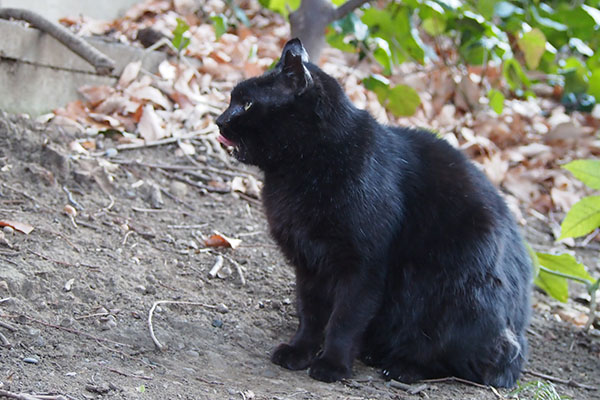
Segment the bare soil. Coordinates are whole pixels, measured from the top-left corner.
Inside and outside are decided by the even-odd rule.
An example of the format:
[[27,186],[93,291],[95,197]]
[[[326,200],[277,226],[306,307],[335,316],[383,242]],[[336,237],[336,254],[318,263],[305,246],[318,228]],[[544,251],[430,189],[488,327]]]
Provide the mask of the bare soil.
[[[224,183],[245,173],[227,168],[222,161],[201,155],[195,159],[201,167],[194,167],[188,159],[175,157],[175,144],[117,154],[117,159],[137,163],[108,165],[105,158],[76,155],[67,145],[78,135],[0,112],[0,220],[14,220],[31,224],[35,229],[27,235],[19,232],[5,234],[6,244],[0,244],[0,332],[8,343],[0,344],[0,390],[15,393],[62,395],[69,399],[115,398],[120,399],[419,399],[495,399],[510,392],[455,382],[428,383],[417,395],[391,386],[380,378],[379,372],[356,362],[352,380],[327,385],[311,379],[305,371],[291,372],[269,363],[269,354],[276,345],[290,337],[296,326],[293,273],[269,236],[260,203],[232,193],[217,194],[189,185],[174,184],[173,172],[141,164],[182,164]],[[557,321],[550,307],[536,307],[530,331],[530,359],[526,369],[600,388],[600,338],[583,334],[571,323]],[[203,239],[215,231],[243,240],[237,249],[204,248]],[[600,392],[557,383],[558,392],[573,399],[600,399]],[[158,350],[150,337],[148,318],[150,307],[159,300],[188,301],[202,304],[160,304],[153,314],[152,323],[156,337],[166,348]],[[551,235],[528,224],[526,235],[535,244],[550,245]],[[62,210],[69,201],[67,190],[76,204],[81,206],[74,223]],[[208,274],[219,254],[226,256],[220,276],[210,280]],[[155,192],[164,188],[162,208],[144,212],[160,203]],[[553,304],[544,296],[535,292],[536,304]],[[526,373],[523,382],[539,379]],[[258,176],[258,171],[244,170]]]

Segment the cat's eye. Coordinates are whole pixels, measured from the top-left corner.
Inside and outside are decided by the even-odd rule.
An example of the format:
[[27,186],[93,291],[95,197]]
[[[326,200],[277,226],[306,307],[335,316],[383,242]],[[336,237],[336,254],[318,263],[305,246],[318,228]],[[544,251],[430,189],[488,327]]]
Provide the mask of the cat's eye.
[[244,105],[244,110],[246,111],[250,109],[253,104],[251,101],[247,101]]

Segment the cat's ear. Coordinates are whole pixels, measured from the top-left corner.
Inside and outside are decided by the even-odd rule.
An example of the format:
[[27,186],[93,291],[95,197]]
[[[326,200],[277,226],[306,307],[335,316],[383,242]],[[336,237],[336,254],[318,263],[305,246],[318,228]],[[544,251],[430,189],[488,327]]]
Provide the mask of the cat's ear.
[[303,46],[299,38],[293,38],[286,43],[283,49],[281,58],[284,60],[286,53],[290,52],[296,55],[300,55],[302,59],[302,62],[309,62],[309,57],[307,52]]
[[292,39],[286,44],[282,53],[282,61],[281,70],[283,74],[290,79],[298,94],[301,94],[313,85],[313,81],[312,76],[304,64],[304,62],[308,62],[308,56],[299,39]]

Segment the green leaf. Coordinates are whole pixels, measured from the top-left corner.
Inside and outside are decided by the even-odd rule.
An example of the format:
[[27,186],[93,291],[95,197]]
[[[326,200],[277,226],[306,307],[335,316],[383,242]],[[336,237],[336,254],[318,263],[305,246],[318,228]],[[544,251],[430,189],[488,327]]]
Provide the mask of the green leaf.
[[591,232],[595,229],[600,226],[600,196],[590,196],[582,199],[577,203],[573,205],[571,209],[567,214],[561,225],[561,235],[558,240],[571,237],[579,237],[587,234]]
[[189,37],[185,37],[185,33],[189,30],[190,26],[181,18],[176,18],[177,25],[173,31],[173,36],[172,43],[174,47],[180,51],[184,49],[189,45],[190,41]]
[[210,17],[213,22],[215,29],[216,39],[219,40],[222,35],[227,32],[228,25],[226,16],[222,14],[219,14],[214,16]]
[[282,15],[286,18],[289,14],[288,9],[293,11],[299,7],[301,0],[259,0],[259,3],[265,7]]
[[589,187],[593,189],[600,190],[600,160],[595,160],[590,159],[586,160],[576,160],[569,163],[562,167],[570,171],[573,175],[584,183]]
[[523,87],[527,88],[530,84],[530,80],[526,76],[517,60],[513,58],[505,59],[503,69],[503,74],[507,82],[512,90],[523,89]]
[[[576,260],[574,256],[567,254],[554,255],[545,253],[536,253],[540,265],[548,269],[559,273],[581,278],[590,282],[590,283],[594,283],[595,281],[586,270],[584,265]],[[540,269],[540,273],[544,272]]]
[[385,40],[389,43],[393,58],[395,64],[400,64],[410,57],[420,63],[424,62],[425,51],[416,39],[418,36],[412,27],[411,22],[412,12],[410,8],[401,4],[390,4],[395,8],[382,10],[374,8],[365,9],[361,19],[363,23],[367,25],[372,36],[381,38]]
[[373,91],[377,96],[380,103],[384,105],[388,96],[390,90],[389,85],[389,81],[384,77],[380,75],[374,74],[363,80],[363,85],[369,90]]
[[390,90],[388,96],[388,101],[386,107],[388,109],[396,116],[409,116],[413,115],[420,104],[420,98],[417,92],[412,87],[405,85],[398,85]]
[[377,47],[373,53],[374,58],[383,66],[385,75],[391,75],[392,60],[392,56],[390,48],[388,42],[383,39],[379,38],[375,38],[375,42]]
[[495,6],[498,1],[499,0],[478,0],[477,4],[477,8],[478,10],[481,14],[483,16],[488,20],[490,20],[493,15],[495,10]]
[[594,280],[585,269],[584,265],[577,262],[573,256],[568,254],[554,255],[543,253],[535,253],[537,260],[542,267],[533,282],[548,294],[559,301],[566,302],[568,298],[568,287],[567,278],[555,275],[543,269],[583,279],[594,284]]
[[562,302],[566,302],[568,298],[568,284],[566,279],[558,276],[556,276],[542,270],[540,270],[539,274],[534,280],[534,284],[540,288],[549,295],[554,298]]
[[570,57],[561,61],[561,68],[560,73],[565,77],[564,90],[565,93],[570,93],[581,94],[586,92],[589,86],[588,79],[588,68],[582,61],[574,57]]
[[503,108],[505,98],[503,94],[499,91],[495,89],[491,89],[488,94],[489,103],[491,108],[498,114],[502,114]]
[[545,50],[546,43],[546,39],[542,31],[537,28],[531,29],[531,31],[524,33],[518,41],[519,48],[523,51],[528,69],[532,70],[536,69]]
[[596,68],[598,69],[593,70],[590,78],[589,81],[588,93],[593,96],[596,100],[597,103],[600,103],[600,68]]
[[445,32],[446,28],[446,21],[443,17],[433,16],[423,20],[422,25],[423,29],[431,36],[437,36]]

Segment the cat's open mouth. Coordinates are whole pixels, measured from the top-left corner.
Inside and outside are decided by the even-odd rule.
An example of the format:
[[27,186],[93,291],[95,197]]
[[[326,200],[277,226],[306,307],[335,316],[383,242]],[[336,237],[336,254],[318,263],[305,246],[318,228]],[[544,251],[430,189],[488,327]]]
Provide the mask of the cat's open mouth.
[[217,141],[221,143],[230,153],[236,148],[236,143],[222,135],[221,133],[217,138]]

